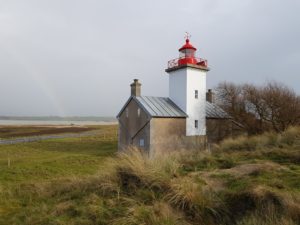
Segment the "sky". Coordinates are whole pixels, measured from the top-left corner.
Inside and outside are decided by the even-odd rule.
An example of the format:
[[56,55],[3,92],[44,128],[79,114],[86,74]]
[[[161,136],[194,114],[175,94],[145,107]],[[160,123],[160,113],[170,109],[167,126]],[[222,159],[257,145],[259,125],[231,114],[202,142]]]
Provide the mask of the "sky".
[[191,43],[198,49],[197,53],[199,57],[207,59],[211,70],[207,75],[207,87],[212,88],[224,81],[239,83],[248,82],[259,85],[269,81],[283,82],[300,94],[300,75],[299,71],[300,57],[300,0],[184,0],[154,0],[148,1],[134,0],[0,0],[0,115],[19,116],[115,116],[129,97],[130,91],[129,85],[135,77],[142,83],[142,94],[152,96],[168,96],[168,76],[165,72],[168,60],[178,57],[178,50],[184,43],[184,36],[186,31],[191,34]]

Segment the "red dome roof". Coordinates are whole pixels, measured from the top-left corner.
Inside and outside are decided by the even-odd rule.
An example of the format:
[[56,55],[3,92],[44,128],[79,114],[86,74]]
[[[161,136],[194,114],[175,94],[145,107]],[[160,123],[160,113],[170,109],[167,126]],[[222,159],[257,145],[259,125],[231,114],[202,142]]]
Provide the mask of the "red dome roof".
[[181,51],[187,49],[192,49],[196,51],[197,50],[194,46],[189,43],[189,39],[187,37],[185,45],[184,45],[178,50]]

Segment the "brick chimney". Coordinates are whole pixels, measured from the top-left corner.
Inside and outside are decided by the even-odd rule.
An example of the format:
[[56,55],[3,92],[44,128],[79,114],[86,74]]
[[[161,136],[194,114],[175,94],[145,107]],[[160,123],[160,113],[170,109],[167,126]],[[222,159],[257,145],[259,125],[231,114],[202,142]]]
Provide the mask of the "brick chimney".
[[215,95],[213,91],[211,90],[213,89],[208,89],[207,93],[206,94],[206,100],[211,103],[215,103]]
[[137,96],[135,97],[141,96],[141,83],[139,83],[138,79],[134,79],[134,82],[130,85],[131,87],[131,96]]

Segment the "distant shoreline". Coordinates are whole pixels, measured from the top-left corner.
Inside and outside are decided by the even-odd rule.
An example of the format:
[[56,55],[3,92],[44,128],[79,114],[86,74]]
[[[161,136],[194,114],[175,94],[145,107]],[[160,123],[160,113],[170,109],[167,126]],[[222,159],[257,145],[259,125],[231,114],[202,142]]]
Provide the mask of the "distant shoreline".
[[0,116],[0,120],[23,120],[38,121],[42,120],[43,121],[102,121],[111,122],[116,121],[116,118],[115,117],[97,116],[71,116],[67,117],[53,116]]
[[116,118],[110,117],[6,117],[0,116],[0,125],[4,126],[7,125],[41,125],[39,126],[45,125],[49,126],[50,125],[107,125],[116,124],[117,122]]

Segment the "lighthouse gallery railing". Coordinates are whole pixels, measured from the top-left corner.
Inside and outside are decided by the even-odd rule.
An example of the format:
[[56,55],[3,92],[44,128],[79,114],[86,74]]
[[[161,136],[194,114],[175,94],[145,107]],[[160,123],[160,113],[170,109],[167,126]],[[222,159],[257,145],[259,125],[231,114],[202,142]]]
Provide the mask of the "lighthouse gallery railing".
[[[181,58],[179,58],[173,59],[169,61],[168,62],[168,68],[178,67],[176,66],[180,65],[178,63],[179,60],[185,58],[183,57]],[[200,65],[206,67],[208,66],[207,60],[200,58],[195,57],[193,58],[197,60],[197,65]]]

